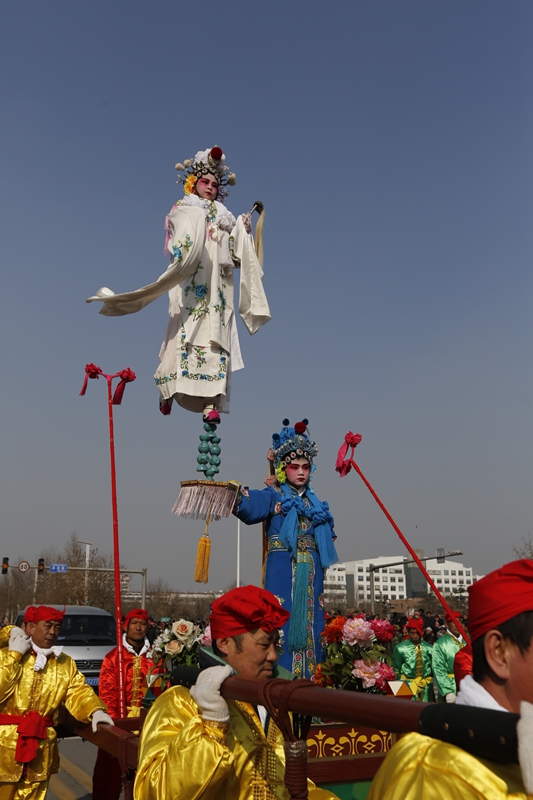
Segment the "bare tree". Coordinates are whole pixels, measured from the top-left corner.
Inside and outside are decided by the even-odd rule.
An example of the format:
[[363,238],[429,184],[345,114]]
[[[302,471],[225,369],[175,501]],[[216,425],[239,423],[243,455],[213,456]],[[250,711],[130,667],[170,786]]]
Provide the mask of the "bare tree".
[[513,547],[513,552],[516,558],[520,559],[524,558],[529,559],[533,559],[533,532],[530,531],[527,537],[523,537],[521,547]]

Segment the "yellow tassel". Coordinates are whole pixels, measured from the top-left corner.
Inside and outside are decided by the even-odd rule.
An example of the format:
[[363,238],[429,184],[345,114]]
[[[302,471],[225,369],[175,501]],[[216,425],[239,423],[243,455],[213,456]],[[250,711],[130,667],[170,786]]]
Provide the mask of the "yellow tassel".
[[204,533],[200,539],[198,545],[194,581],[201,583],[207,583],[209,575],[209,565],[210,559],[211,541],[208,532],[210,517],[208,517],[205,528]]

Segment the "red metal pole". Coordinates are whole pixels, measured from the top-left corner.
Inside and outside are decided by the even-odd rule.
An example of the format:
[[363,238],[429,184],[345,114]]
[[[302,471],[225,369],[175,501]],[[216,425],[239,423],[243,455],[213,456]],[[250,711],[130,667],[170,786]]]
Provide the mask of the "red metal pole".
[[114,430],[112,404],[112,381],[114,376],[105,375],[108,389],[108,407],[110,450],[111,484],[113,519],[114,569],[116,633],[118,660],[118,672],[119,716],[122,718],[126,717],[126,710],[123,665],[122,621],[121,600],[120,562],[119,549],[118,508],[117,502],[114,438]]
[[[91,363],[85,366],[85,377],[80,396],[85,395],[89,379],[97,379],[101,376],[106,379],[108,391],[108,408],[110,451],[111,485],[113,520],[114,565],[116,633],[118,661],[118,687],[119,715],[122,719],[126,717],[126,708],[123,665],[124,660],[123,655],[121,596],[118,515],[116,484],[116,475],[114,441],[114,430],[112,406],[121,404],[125,386],[137,377],[128,367],[113,375],[105,375],[99,367]],[[114,396],[112,396],[112,382],[115,377],[121,379],[115,390]]]
[[438,598],[447,612],[452,615],[460,632],[467,643],[471,642],[463,627],[455,617],[449,606],[429,575],[423,564],[405,537],[368,481],[355,461],[351,457],[350,462],[356,471],[360,476],[387,518],[405,546],[415,561]]

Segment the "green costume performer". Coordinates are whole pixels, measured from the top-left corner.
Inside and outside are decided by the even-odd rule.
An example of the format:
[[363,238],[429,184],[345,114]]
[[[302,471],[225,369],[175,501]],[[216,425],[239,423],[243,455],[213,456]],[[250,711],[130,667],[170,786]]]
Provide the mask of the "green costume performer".
[[432,684],[432,663],[433,649],[428,643],[422,640],[423,624],[420,619],[409,619],[406,625],[410,637],[394,647],[392,665],[398,680],[403,680],[408,682],[415,699],[428,702],[433,701]]
[[458,629],[453,618],[450,614],[446,614],[447,632],[437,640],[433,648],[433,672],[438,690],[438,702],[455,702],[457,690],[454,672],[454,661],[457,652],[465,646],[465,642]]

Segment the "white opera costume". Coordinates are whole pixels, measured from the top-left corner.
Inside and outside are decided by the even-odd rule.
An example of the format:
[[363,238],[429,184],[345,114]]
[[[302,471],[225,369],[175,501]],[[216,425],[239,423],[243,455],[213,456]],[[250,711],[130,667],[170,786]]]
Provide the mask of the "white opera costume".
[[243,367],[234,309],[234,269],[240,266],[239,314],[251,335],[270,319],[270,311],[262,283],[263,271],[255,252],[251,229],[250,214],[242,215],[236,220],[221,202],[201,198],[190,193],[174,205],[167,218],[167,241],[165,246],[172,260],[167,270],[154,283],[132,292],[116,294],[104,287],[87,300],[103,302],[102,315],[119,316],[137,312],[165,293],[169,293],[169,322],[159,356],[160,364],[154,377],[163,402],[176,399],[179,404],[190,411],[201,412],[207,402],[215,402],[219,411],[229,413],[230,373]]

